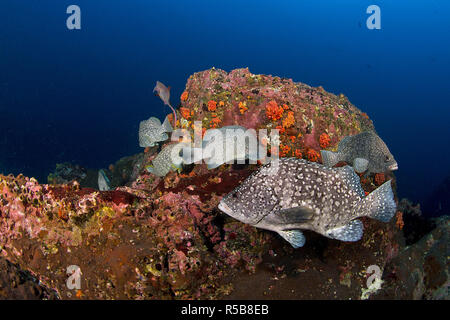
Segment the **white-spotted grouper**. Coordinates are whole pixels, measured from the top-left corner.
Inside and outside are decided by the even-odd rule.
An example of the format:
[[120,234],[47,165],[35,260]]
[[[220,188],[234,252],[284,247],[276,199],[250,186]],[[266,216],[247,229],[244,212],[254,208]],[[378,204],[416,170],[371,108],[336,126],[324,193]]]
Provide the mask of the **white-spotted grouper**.
[[358,241],[363,235],[363,223],[356,218],[366,216],[386,222],[392,218],[396,211],[396,206],[390,180],[366,196],[360,184],[360,179],[350,166],[332,168],[319,164],[296,158],[284,158],[279,160],[278,169],[271,163],[265,165],[249,177],[237,188],[222,199],[219,205],[219,209],[238,220],[256,227],[277,232],[295,248],[302,247],[306,241],[301,229],[311,230],[330,238],[345,241]]

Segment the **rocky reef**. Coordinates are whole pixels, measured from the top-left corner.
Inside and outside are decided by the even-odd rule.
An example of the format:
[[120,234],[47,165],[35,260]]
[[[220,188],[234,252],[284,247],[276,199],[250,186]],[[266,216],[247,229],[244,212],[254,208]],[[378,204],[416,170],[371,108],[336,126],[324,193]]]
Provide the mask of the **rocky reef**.
[[[95,190],[95,176],[84,169],[67,165],[58,167],[47,184],[40,184],[35,179],[23,176],[0,176],[0,246],[1,262],[14,272],[28,275],[23,281],[31,281],[35,299],[225,299],[232,298],[276,299],[325,298],[352,299],[412,297],[417,298],[448,298],[448,262],[444,247],[449,221],[442,218],[418,236],[411,237],[407,244],[404,230],[409,229],[409,218],[408,206],[400,207],[396,217],[389,224],[363,218],[365,232],[362,240],[355,243],[338,242],[310,232],[305,247],[295,250],[276,234],[251,227],[222,214],[217,208],[220,199],[237,186],[256,169],[258,165],[224,165],[209,171],[205,164],[189,165],[182,172],[172,171],[164,177],[157,177],[144,169],[156,156],[158,148],[154,147],[132,157],[122,159],[109,167],[106,172],[114,189],[110,191]],[[177,127],[192,128],[195,120],[201,121],[204,129],[235,125],[258,129],[279,128],[281,136],[280,156],[301,158],[320,162],[320,149],[335,150],[342,137],[374,128],[368,116],[350,103],[344,95],[337,95],[287,79],[250,73],[248,69],[237,69],[228,73],[222,70],[211,69],[189,77],[178,111]],[[391,172],[361,176],[361,183],[367,194],[389,179],[396,180]],[[367,288],[368,268],[374,264],[381,270],[381,288]],[[68,266],[78,266],[81,272],[81,287],[74,289],[67,286]],[[411,270],[421,278],[420,286],[412,284],[411,274],[406,270]],[[15,298],[7,289],[2,289],[0,298]],[[406,280],[410,282],[399,293],[401,282]],[[413,259],[414,263],[405,264],[406,259]],[[3,280],[2,288],[8,288]]]

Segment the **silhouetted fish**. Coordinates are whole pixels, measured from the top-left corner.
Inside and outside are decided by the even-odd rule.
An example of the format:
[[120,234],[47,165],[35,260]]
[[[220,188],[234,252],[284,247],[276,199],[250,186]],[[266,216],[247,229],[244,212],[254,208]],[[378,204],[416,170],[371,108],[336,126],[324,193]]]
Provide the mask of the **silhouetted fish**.
[[161,99],[164,103],[164,104],[169,106],[171,109],[174,115],[174,127],[176,126],[177,116],[176,118],[176,113],[173,107],[171,106],[170,101],[170,90],[171,86],[167,87],[162,83],[158,81],[157,81],[156,85],[153,91],[154,92],[156,92]]

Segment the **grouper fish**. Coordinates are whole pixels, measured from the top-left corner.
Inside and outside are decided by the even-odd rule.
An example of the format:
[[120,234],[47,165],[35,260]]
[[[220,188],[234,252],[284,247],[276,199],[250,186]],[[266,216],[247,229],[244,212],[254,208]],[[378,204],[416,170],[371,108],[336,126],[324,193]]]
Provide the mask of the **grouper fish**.
[[98,186],[100,191],[107,191],[111,190],[110,183],[110,181],[103,169],[100,169],[98,172]]
[[167,87],[162,83],[158,81],[157,82],[153,90],[158,95],[165,105],[169,106],[171,109],[173,113],[174,117],[174,122],[173,127],[177,126],[176,125],[177,119],[176,113],[173,107],[171,106],[170,101],[170,91],[171,87],[169,86]]
[[171,171],[181,170],[183,165],[181,156],[182,148],[187,144],[183,143],[173,143],[164,147],[153,160],[151,165],[146,167],[147,171],[156,175],[156,176],[163,177]]
[[305,242],[305,238],[301,230],[311,230],[330,238],[345,241],[359,241],[363,234],[363,223],[356,218],[365,216],[386,222],[392,218],[396,211],[396,206],[390,180],[365,197],[359,178],[351,166],[332,168],[298,158],[281,158],[278,164],[278,170],[271,162],[265,165],[246,179],[243,183],[221,200],[218,207],[221,211],[242,222],[260,228],[277,232],[295,248],[302,247]]
[[359,173],[366,172],[366,174],[398,170],[398,164],[382,139],[373,131],[367,131],[353,136],[347,136],[340,141],[337,152],[333,152],[325,150],[321,151],[322,160],[324,165],[331,167],[341,161],[344,161],[353,165],[355,171]]
[[139,127],[139,143],[140,147],[153,147],[159,142],[167,140],[169,137],[167,133],[173,131],[167,116],[164,121],[162,125],[161,122],[158,118],[152,117],[147,120],[141,121]]
[[[264,159],[264,155],[260,156],[258,152],[262,153],[265,149],[258,140],[255,131],[249,130],[245,127],[233,125],[234,126],[227,126],[216,129],[210,129],[205,131],[202,144],[202,157],[210,170],[216,168],[225,163],[232,163],[235,161],[244,161],[248,159],[255,162]],[[192,155],[191,161],[185,159],[185,163],[189,164],[196,160]]]

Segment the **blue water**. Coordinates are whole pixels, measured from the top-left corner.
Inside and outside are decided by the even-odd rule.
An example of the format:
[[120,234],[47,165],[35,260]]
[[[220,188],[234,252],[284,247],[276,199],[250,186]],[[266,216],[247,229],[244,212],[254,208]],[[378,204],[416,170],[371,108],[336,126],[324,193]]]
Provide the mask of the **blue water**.
[[[369,114],[379,134],[386,142],[399,163],[398,179],[400,196],[422,201],[440,181],[450,174],[450,101],[449,97],[450,57],[450,0],[343,1],[229,0],[225,1],[197,0],[188,1],[114,0],[52,0],[1,0],[0,9],[0,171],[34,176],[43,182],[58,162],[70,161],[91,168],[105,167],[121,157],[140,152],[137,135],[139,122],[153,115],[161,118],[170,111],[151,92],[157,79],[172,86],[172,102],[176,105],[189,74],[213,67],[229,70],[248,66],[251,72],[278,75],[315,86],[322,85],[326,90],[337,94],[343,93],[358,107]],[[69,31],[66,27],[66,8],[73,4],[80,6],[82,14],[82,30]],[[366,7],[376,3],[381,9],[381,30],[367,30],[366,25]]]

